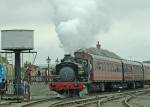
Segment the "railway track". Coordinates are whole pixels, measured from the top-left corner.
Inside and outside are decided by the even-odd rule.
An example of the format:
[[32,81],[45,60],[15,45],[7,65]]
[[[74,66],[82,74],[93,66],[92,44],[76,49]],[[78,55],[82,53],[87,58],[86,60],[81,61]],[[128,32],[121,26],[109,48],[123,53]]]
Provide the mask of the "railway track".
[[132,104],[130,104],[130,101],[138,96],[145,94],[147,94],[148,91],[144,92],[145,91],[141,92],[138,92],[133,95],[131,95],[123,101],[123,104],[127,107],[132,107]]
[[86,107],[86,106],[91,104],[95,104],[99,107],[104,103],[105,103],[112,100],[119,99],[125,97],[127,97],[127,99],[126,99],[122,102],[125,107],[131,107],[130,103],[129,105],[128,102],[131,98],[132,98],[134,94],[138,94],[136,95],[142,94],[148,91],[150,91],[150,89],[143,89],[141,90],[128,91],[126,92],[118,93],[106,95],[99,95],[88,98],[81,99],[69,101],[65,102],[67,101],[65,101],[58,103],[54,103],[49,106],[50,107],[71,107],[69,106],[74,107]]
[[[117,104],[121,103],[120,104],[120,105],[121,106],[117,105],[119,107],[132,107],[133,106],[129,103],[130,101],[131,100],[137,97],[138,96],[145,94],[148,94],[146,93],[150,91],[150,89],[145,89],[147,90],[143,90],[135,91],[127,92],[123,93],[118,96],[117,94],[117,96],[113,98],[109,98],[101,101],[101,107],[106,107],[108,105],[112,104],[112,105],[117,102]],[[116,107],[116,106],[112,106],[112,107]],[[105,104],[108,103],[110,104]],[[103,106],[104,105],[106,106]]]
[[48,102],[46,103],[50,104],[57,101],[59,100],[55,97],[48,97],[50,98],[46,98],[33,101],[27,102],[18,103],[16,100],[12,101],[7,101],[3,103],[0,104],[0,107],[2,106],[3,107],[35,107],[33,106],[37,107],[39,106],[40,107],[42,106],[40,106],[38,105]]
[[3,107],[11,105],[13,103],[17,103],[17,101],[4,101],[6,102],[0,101],[0,107]]
[[16,104],[15,106],[18,107],[66,107],[70,106],[77,107],[83,107],[88,106],[92,104],[93,104],[99,107],[102,106],[104,105],[102,104],[115,100],[120,99],[124,97],[125,97],[127,98],[122,101],[122,105],[124,105],[124,107],[132,107],[129,103],[130,100],[138,95],[142,94],[148,91],[149,93],[150,89],[150,88],[145,88],[147,89],[141,89],[126,91],[121,93],[115,92],[111,93],[109,92],[102,94],[96,95],[98,94],[94,95],[94,94],[90,96],[86,96],[83,98],[72,98],[60,99],[59,97],[59,99],[55,97],[47,98],[35,101],[34,101],[27,103],[20,103],[20,106],[18,106],[18,104],[14,102],[7,102],[7,106],[4,105],[0,105],[3,106],[8,107],[6,106],[13,107],[14,105],[12,104]]
[[132,96],[131,96],[127,98],[122,102],[126,107],[132,107],[131,103],[130,105],[129,102],[132,98]]
[[27,104],[22,105],[22,107],[30,107],[37,106],[41,103],[50,102],[48,101],[55,102],[56,100],[56,98],[46,98],[44,99],[39,100],[32,102],[31,102]]
[[56,104],[60,104],[60,103],[74,99],[77,99],[75,98],[63,98],[65,99],[57,98],[47,98],[49,99],[44,99],[33,102],[20,106],[23,107],[48,107],[50,105]]

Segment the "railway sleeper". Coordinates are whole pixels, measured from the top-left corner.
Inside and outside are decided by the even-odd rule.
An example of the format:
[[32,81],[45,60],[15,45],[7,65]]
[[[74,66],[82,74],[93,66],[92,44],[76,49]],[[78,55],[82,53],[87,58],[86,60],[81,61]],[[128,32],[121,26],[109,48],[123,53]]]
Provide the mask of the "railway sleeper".
[[86,103],[74,105],[74,107],[86,107],[88,105],[96,103],[98,106],[99,107],[99,100],[96,100],[96,101],[84,102]]

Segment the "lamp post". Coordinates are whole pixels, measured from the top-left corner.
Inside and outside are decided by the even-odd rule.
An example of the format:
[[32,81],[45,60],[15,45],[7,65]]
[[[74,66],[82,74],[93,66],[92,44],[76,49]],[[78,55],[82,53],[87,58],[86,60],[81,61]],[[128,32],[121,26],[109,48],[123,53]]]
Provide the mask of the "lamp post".
[[59,62],[59,59],[57,58],[55,62],[56,62],[56,66]]
[[46,60],[48,64],[48,76],[47,80],[49,83],[50,71],[50,62],[51,60],[48,55],[48,58]]

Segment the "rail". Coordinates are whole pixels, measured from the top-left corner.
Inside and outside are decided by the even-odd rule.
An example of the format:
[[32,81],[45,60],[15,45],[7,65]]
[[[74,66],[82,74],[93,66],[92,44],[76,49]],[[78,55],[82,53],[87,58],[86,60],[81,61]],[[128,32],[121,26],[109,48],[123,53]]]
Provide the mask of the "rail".
[[[146,91],[145,90],[144,91],[139,91],[139,92],[135,93],[135,95],[131,95],[122,102],[127,107],[132,107],[132,105],[129,103],[132,99],[136,98],[136,96],[138,96],[138,95],[142,95],[144,94],[147,93],[148,90],[146,90]],[[145,91],[145,92],[144,91]]]
[[[93,97],[89,98],[82,99],[70,101],[57,103],[52,104],[48,107],[66,107],[70,106],[81,107],[85,107],[86,105],[93,104],[93,103],[97,104],[98,107],[101,107],[99,106],[103,104],[101,103],[104,103],[108,101],[121,98],[125,96],[129,96],[134,94],[137,93],[141,93],[141,94],[146,91],[150,91],[150,89],[146,89],[142,90],[131,91],[120,93],[108,95],[98,96]],[[128,99],[123,102],[125,103],[127,107],[132,107],[131,105],[127,103],[130,99]]]
[[46,102],[53,99],[54,98],[47,98],[39,100],[32,102],[28,103],[24,105],[21,106],[23,107],[33,107],[31,106],[39,104],[45,102]]
[[133,97],[134,96],[131,96],[127,98],[122,102],[126,107],[132,107],[132,105],[128,103]]

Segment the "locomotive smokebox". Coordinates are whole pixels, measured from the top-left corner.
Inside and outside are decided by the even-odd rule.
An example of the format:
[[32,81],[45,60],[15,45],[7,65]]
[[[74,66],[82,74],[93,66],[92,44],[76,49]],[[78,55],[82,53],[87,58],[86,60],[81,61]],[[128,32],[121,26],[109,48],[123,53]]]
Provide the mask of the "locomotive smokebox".
[[65,66],[67,67],[64,67],[61,69],[59,74],[60,76],[61,81],[65,82],[70,81],[74,81],[75,77],[75,74],[74,69],[71,68],[71,67]]

